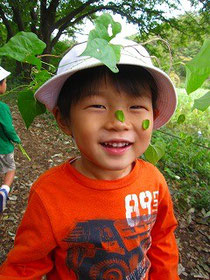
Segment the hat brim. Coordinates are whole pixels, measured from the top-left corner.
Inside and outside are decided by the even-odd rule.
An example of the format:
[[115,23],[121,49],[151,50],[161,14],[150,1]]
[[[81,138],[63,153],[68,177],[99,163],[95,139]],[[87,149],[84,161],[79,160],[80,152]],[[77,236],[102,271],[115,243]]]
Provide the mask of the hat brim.
[[12,73],[7,71],[1,67],[0,76],[0,81],[1,81],[7,78],[7,77]]
[[[133,54],[129,53],[129,49],[122,50],[121,54],[121,58],[119,64],[129,65],[133,65],[137,66],[142,67],[148,70],[155,80],[158,88],[157,109],[158,113],[154,120],[153,129],[158,129],[169,121],[175,110],[177,105],[177,99],[175,89],[172,82],[168,76],[161,70],[151,64],[145,64],[144,59],[148,54],[144,48],[142,47],[143,51],[145,50],[144,55],[142,61],[135,57]],[[76,64],[72,63],[69,63],[69,68],[64,72],[56,75],[49,80],[39,88],[35,94],[36,99],[45,105],[48,110],[52,112],[57,103],[57,100],[61,89],[64,83],[70,76],[79,71],[89,68],[98,67],[96,66],[105,65],[96,59],[91,57],[83,57],[85,56],[77,58]]]

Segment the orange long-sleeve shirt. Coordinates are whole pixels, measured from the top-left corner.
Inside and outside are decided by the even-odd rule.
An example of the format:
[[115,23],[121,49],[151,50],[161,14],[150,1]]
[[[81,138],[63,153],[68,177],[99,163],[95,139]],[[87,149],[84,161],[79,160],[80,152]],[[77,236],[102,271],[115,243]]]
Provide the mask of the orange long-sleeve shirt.
[[40,280],[42,276],[46,274],[48,280],[89,280],[108,279],[112,277],[118,279],[159,280],[178,280],[177,268],[178,262],[178,253],[173,231],[177,225],[168,188],[163,176],[154,166],[141,160],[137,160],[131,173],[125,177],[117,180],[108,181],[89,179],[78,172],[67,162],[44,173],[33,185],[30,193],[28,206],[17,232],[14,247],[8,255],[7,259],[0,269],[0,280]]

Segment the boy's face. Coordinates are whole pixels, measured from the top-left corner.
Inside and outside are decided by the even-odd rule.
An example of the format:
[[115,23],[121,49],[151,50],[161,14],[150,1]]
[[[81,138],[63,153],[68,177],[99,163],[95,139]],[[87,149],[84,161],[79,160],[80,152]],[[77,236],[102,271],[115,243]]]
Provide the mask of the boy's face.
[[[145,89],[141,97],[133,97],[129,96],[124,93],[119,93],[110,82],[101,82],[96,95],[84,97],[79,102],[72,106],[70,111],[69,126],[62,130],[66,133],[73,136],[81,153],[81,158],[75,162],[75,167],[83,174],[92,178],[110,180],[120,178],[128,174],[132,168],[132,164],[136,158],[143,154],[149,145],[151,137],[153,125],[153,113],[151,93],[149,89]],[[116,118],[115,113],[118,110],[122,110],[126,121],[122,122]],[[144,130],[142,127],[142,122],[147,119],[151,122],[148,129]]]
[[0,94],[4,94],[6,91],[7,86],[6,81],[6,79],[4,79],[0,85]]

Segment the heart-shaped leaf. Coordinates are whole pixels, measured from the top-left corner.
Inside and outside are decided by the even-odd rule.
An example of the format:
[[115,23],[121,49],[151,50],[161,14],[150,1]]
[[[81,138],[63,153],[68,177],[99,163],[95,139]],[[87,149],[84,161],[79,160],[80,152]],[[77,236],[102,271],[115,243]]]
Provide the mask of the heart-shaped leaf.
[[107,66],[109,69],[115,73],[119,72],[119,71],[116,65],[120,61],[120,57],[121,45],[114,45],[109,42],[121,31],[121,23],[115,22],[109,14],[104,14],[96,19],[95,24],[95,29],[90,31],[86,48],[80,56],[88,56],[93,57],[97,59]]
[[157,142],[159,143],[155,143],[153,146],[151,143],[145,152],[144,155],[146,159],[147,160],[153,164],[155,164],[164,156],[166,147],[165,143],[161,142]]
[[46,46],[46,44],[37,37],[37,35],[31,32],[26,32],[20,31],[22,32],[19,32],[14,36],[4,45],[0,49],[0,56],[7,56],[12,58],[21,62],[26,62],[31,63],[38,66],[40,69],[41,61],[34,55],[41,54]]
[[33,91],[29,90],[25,90],[19,93],[18,100],[18,107],[24,121],[27,128],[28,129],[31,124],[36,116],[44,113],[46,110],[45,106],[36,100],[34,97]]

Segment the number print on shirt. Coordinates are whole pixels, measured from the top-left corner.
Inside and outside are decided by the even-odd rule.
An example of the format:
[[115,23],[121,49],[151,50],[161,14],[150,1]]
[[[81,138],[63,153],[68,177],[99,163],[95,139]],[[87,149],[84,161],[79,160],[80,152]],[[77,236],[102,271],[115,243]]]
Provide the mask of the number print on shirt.
[[[143,191],[145,192],[140,192],[139,197],[135,194],[130,194],[125,197],[125,201],[126,217],[128,224],[128,225],[132,227],[138,224],[141,215],[150,215],[157,212],[158,202],[158,196],[159,192],[157,191],[152,192],[148,191]],[[146,210],[147,212],[144,211]]]

